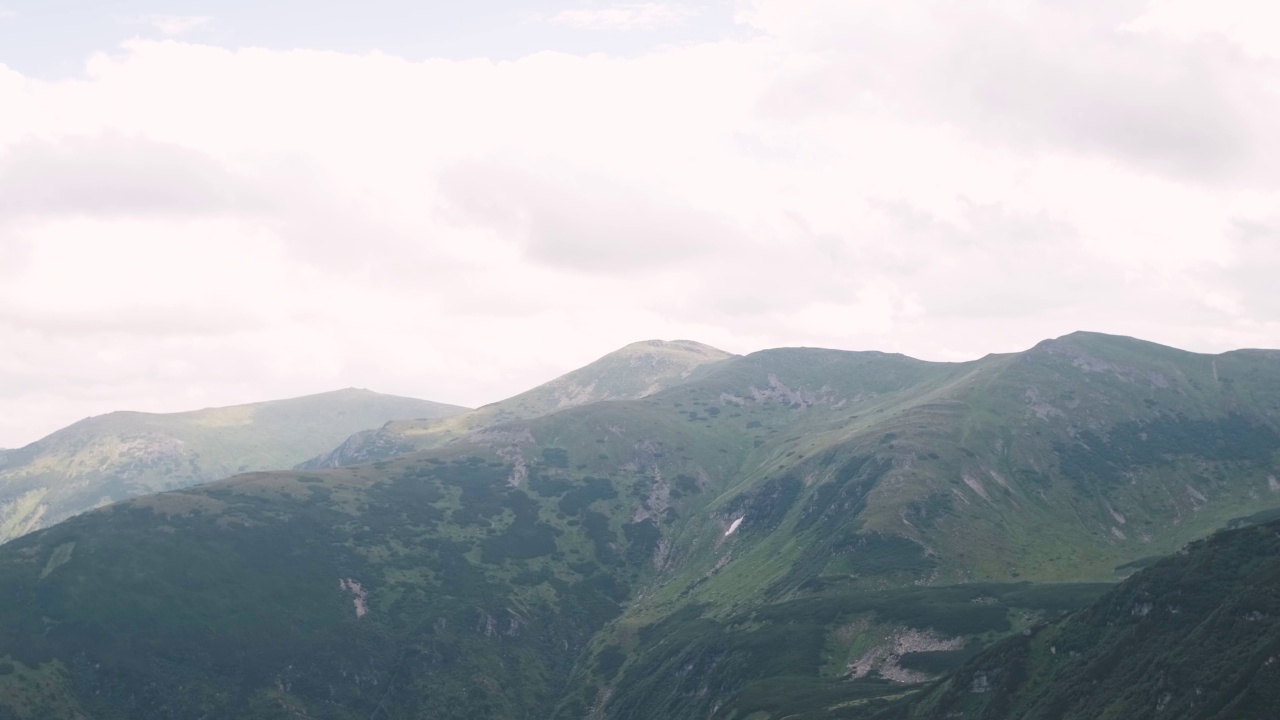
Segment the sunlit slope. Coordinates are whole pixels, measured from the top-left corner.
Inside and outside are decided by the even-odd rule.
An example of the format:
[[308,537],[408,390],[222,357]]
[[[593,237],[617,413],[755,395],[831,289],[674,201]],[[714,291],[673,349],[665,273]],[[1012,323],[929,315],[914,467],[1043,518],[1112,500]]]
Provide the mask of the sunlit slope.
[[356,434],[332,451],[301,464],[299,469],[316,469],[354,464],[387,458],[452,442],[469,433],[511,420],[533,418],[575,406],[606,400],[639,399],[688,380],[698,370],[732,357],[727,353],[697,342],[682,340],[671,341],[652,340],[630,344],[588,365],[514,397],[445,419],[408,419],[391,423],[381,428]]
[[[679,572],[670,572],[598,639],[597,652],[627,657],[617,678],[592,688],[584,661],[564,717],[607,696],[616,717],[700,717],[729,701],[706,688],[733,688],[732,697],[777,697],[769,679],[779,672],[838,683],[851,675],[917,680],[955,665],[992,633],[1007,632],[1036,616],[968,605],[967,613],[930,600],[916,603],[914,616],[894,608],[866,611],[866,594],[892,588],[1000,581],[1101,581],[1119,577],[1146,558],[1174,551],[1189,540],[1280,506],[1275,422],[1280,404],[1280,361],[1275,353],[1247,351],[1211,357],[1186,353],[1126,338],[1077,333],[1021,353],[942,367],[886,356],[780,350],[749,356],[732,368],[741,378],[725,373],[656,397],[684,407],[719,398],[717,425],[731,405],[747,419],[755,457],[706,511],[711,522],[672,528],[675,546],[689,549]],[[687,666],[693,678],[667,696],[654,690],[653,680]],[[777,638],[790,637],[806,649],[804,662],[778,664]],[[778,625],[746,631],[768,613]],[[1004,602],[986,590],[968,600]],[[816,370],[836,363],[839,381]],[[847,692],[820,684],[804,692]]]
[[351,389],[301,398],[172,414],[118,412],[87,419],[23,448],[0,453],[0,540],[6,540],[86,510],[128,497],[210,481],[246,471],[289,467],[361,429],[376,427],[394,419],[449,416],[466,408]]
[[317,718],[782,718],[804,697],[825,708],[903,693],[913,683],[952,670],[993,642],[1091,601],[1103,586],[1045,582],[1116,580],[1146,558],[1175,550],[1188,540],[1280,507],[1277,467],[1280,359],[1260,350],[1206,357],[1118,337],[1076,334],[1017,353],[951,365],[888,354],[781,348],[709,364],[662,391],[489,424],[440,447],[354,467],[254,475],[141,499],[79,517],[0,548],[0,648],[14,666],[0,699],[21,716]]

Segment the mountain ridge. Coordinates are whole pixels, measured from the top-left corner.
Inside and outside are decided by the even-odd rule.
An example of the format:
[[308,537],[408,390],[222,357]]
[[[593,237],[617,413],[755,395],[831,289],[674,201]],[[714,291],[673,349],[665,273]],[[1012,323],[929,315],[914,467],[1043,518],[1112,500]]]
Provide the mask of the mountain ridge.
[[250,470],[289,466],[299,454],[330,445],[349,431],[377,424],[407,414],[418,415],[451,414],[463,408],[351,388],[295,398],[171,413],[119,411],[83,419],[25,446],[0,453],[0,540],[6,540],[40,526],[101,504],[152,491],[191,485]]
[[296,469],[321,469],[372,461],[438,446],[465,435],[502,422],[533,417],[592,402],[643,397],[683,380],[702,366],[722,361],[734,356],[708,345],[688,340],[646,340],[628,344],[586,365],[512,397],[482,406],[470,412],[452,418],[422,422],[415,420],[388,423],[380,428],[356,434],[331,451],[299,464]]
[[0,638],[0,655],[12,657],[18,687],[55,709],[45,715],[180,716],[407,718],[430,711],[439,717],[779,720],[811,700],[829,708],[903,694],[919,680],[950,672],[996,642],[1087,604],[1135,567],[1212,532],[1280,507],[1280,363],[1266,353],[1204,356],[1102,338],[958,363],[934,363],[874,352],[778,349],[713,362],[652,395],[581,404],[539,416],[505,419],[426,449],[334,469],[259,473],[137,499],[84,515],[0,547]]

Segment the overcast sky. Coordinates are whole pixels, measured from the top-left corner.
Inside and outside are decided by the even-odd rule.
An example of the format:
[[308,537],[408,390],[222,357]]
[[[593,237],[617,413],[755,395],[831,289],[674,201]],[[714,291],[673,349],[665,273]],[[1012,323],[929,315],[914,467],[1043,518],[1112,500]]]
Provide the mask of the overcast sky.
[[570,0],[434,2],[0,0],[0,446],[18,446],[83,417],[118,409],[177,411],[356,386],[473,406],[503,398],[640,338],[691,338],[739,353],[786,344],[895,351],[935,360],[970,359],[1081,329],[1128,334],[1199,351],[1280,346],[1280,7],[1241,0],[721,0],[619,4]]

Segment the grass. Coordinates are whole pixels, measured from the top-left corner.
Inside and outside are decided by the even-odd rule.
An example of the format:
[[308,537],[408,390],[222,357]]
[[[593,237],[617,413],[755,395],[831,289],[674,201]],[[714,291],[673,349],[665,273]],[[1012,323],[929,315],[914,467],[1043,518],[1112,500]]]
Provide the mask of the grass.
[[164,415],[122,412],[86,419],[22,449],[7,452],[8,463],[0,470],[0,542],[111,502],[164,490],[177,489],[250,471],[287,468],[329,450],[355,432],[380,425],[395,418],[448,415],[464,410],[453,406],[356,390],[349,390],[295,399]]
[[[1269,410],[1280,403],[1280,384],[1250,357],[1219,356],[1218,377],[1238,377],[1230,388],[1214,380],[1208,358],[1084,335],[1054,342],[1027,353],[956,364],[933,364],[885,354],[786,349],[697,365],[688,377],[660,373],[668,389],[521,418],[561,395],[545,389],[464,421],[507,419],[466,438],[438,423],[440,446],[349,468],[253,474],[91,513],[0,548],[0,650],[31,666],[59,659],[76,680],[74,699],[106,718],[127,698],[173,716],[276,717],[283,709],[316,717],[415,717],[467,717],[618,718],[836,717],[890,708],[903,687],[874,676],[852,683],[841,676],[850,663],[907,628],[965,642],[963,650],[907,652],[903,666],[941,673],[981,649],[1084,605],[1110,586],[1062,581],[1115,580],[1115,569],[1280,505],[1268,486],[1276,451]],[[369,613],[356,619],[347,580],[367,590]],[[1217,440],[1145,445],[1142,433]],[[94,672],[70,661],[90,658]]]

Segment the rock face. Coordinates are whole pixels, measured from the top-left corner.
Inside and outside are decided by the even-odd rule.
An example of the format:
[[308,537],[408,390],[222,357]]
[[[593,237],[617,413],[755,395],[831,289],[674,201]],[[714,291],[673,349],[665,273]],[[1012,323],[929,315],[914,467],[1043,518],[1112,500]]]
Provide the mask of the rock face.
[[898,662],[906,655],[913,653],[940,652],[954,652],[962,649],[967,642],[964,637],[943,638],[933,631],[910,628],[902,628],[893,633],[890,637],[870,649],[856,661],[849,664],[848,675],[854,679],[866,677],[873,673],[884,679],[899,683],[916,683],[931,679],[929,674],[904,668]]
[[9,540],[87,510],[146,493],[182,488],[243,472],[288,467],[322,449],[329,448],[354,431],[383,424],[392,419],[411,417],[442,417],[463,412],[465,408],[353,389],[288,400],[171,414],[120,412],[81,421],[26,447],[0,452],[0,541]]

